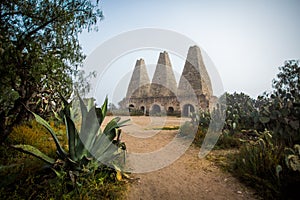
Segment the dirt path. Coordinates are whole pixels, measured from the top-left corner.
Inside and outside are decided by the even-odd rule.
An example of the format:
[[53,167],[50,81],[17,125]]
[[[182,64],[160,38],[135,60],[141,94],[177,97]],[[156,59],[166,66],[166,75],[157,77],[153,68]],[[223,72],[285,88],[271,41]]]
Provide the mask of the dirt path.
[[[199,159],[198,155],[199,149],[191,145],[183,156],[182,156],[170,165],[159,170],[146,173],[131,174],[131,176],[139,179],[130,184],[127,194],[126,199],[130,200],[141,199],[147,200],[150,199],[255,199],[254,192],[243,185],[237,180],[229,174],[222,171],[210,161],[206,159]],[[176,130],[163,130],[157,131],[158,125],[161,125],[161,119],[157,118],[151,119],[144,117],[131,117],[131,126],[123,127],[123,139],[126,143],[129,155],[131,152],[140,153],[152,152],[162,148],[174,138],[178,131]],[[179,118],[168,118],[163,122],[163,126],[167,127],[180,125]]]

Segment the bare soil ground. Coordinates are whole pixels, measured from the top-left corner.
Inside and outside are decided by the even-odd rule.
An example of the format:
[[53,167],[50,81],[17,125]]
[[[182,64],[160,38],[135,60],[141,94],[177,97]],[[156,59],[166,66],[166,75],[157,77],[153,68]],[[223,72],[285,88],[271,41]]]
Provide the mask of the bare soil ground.
[[[198,157],[199,149],[191,145],[181,157],[171,164],[161,169],[152,172],[131,174],[131,176],[138,179],[130,183],[125,199],[131,200],[166,199],[252,199],[257,199],[252,189],[246,187],[230,174],[225,172],[220,169],[212,162],[206,159],[201,159]],[[179,130],[156,130],[163,127],[171,127],[180,125],[182,119],[173,117],[164,118],[156,117],[130,117],[131,121],[129,126],[123,127],[123,136],[122,140],[126,142],[128,153],[141,153],[152,152],[162,148],[170,142],[177,134]]]

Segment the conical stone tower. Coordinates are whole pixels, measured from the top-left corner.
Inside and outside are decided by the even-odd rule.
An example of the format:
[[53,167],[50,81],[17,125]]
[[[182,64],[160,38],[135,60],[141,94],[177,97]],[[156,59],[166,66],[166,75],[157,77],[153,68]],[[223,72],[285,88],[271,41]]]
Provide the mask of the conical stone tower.
[[146,67],[145,62],[143,59],[138,59],[140,60],[137,60],[128,88],[126,96],[126,98],[140,98],[147,97],[149,93],[150,86],[150,82]]
[[191,93],[195,94],[196,96],[203,95],[207,97],[208,98],[210,98],[213,93],[212,92],[212,88],[210,79],[207,71],[203,61],[203,57],[202,57],[200,48],[197,46],[193,46],[189,48],[187,57],[181,77],[179,83],[178,87],[177,94],[179,97],[183,97],[191,95]]
[[178,115],[189,116],[191,112],[197,111],[200,108],[205,110],[209,108],[209,103],[213,93],[210,79],[207,71],[205,67],[201,53],[200,48],[196,46],[189,47],[189,49],[187,57],[178,87],[177,86],[176,81],[168,53],[164,52],[160,53],[157,65],[151,83],[150,83],[144,60],[142,59],[137,60],[128,88],[126,96],[119,104],[124,108],[128,108],[131,113],[141,112],[143,114],[157,114]]
[[168,53],[165,51],[160,53],[158,61],[152,81],[150,89],[150,96],[153,97],[161,97],[176,96],[177,89],[177,85],[174,74],[172,68]]

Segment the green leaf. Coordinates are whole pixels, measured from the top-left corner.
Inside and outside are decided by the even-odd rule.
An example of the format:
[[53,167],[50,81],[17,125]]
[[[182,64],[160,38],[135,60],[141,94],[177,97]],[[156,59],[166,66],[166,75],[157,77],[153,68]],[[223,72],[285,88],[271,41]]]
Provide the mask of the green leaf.
[[101,105],[102,115],[102,120],[100,124],[102,124],[102,122],[104,119],[106,115],[107,111],[108,98],[106,97],[104,102],[102,106]]
[[18,150],[23,152],[34,156],[49,164],[51,164],[51,165],[55,163],[55,160],[49,157],[36,148],[30,145],[13,145],[12,147]]
[[83,121],[83,125],[82,123],[81,128],[79,136],[82,143],[80,148],[79,151],[80,153],[81,151],[81,156],[86,155],[87,151],[91,149],[92,148],[93,140],[99,129],[100,128],[97,117],[96,118],[95,106],[93,106],[88,112],[86,115],[85,119]]
[[264,124],[269,122],[270,120],[270,118],[268,117],[261,117],[259,118],[260,122]]
[[[77,155],[78,159],[81,159],[83,157],[83,153],[85,150],[85,146],[78,133],[77,138],[77,143],[76,147]],[[88,114],[87,108],[84,103],[82,99],[77,92],[78,99],[79,97],[80,104],[81,114],[82,120],[81,125],[86,124],[85,120],[86,122],[86,118],[87,112]],[[82,131],[82,126],[81,127],[81,129]],[[82,132],[80,131],[80,132],[81,134]]]
[[107,135],[108,134],[110,134],[113,129],[118,128],[118,122],[120,121],[120,117],[115,117],[117,118],[113,118],[106,126],[103,132],[103,133]]
[[89,111],[93,108],[95,104],[94,105],[94,100],[91,98],[89,98],[88,101],[87,110]]
[[99,125],[100,127],[105,117],[104,115],[103,117],[103,113],[101,108],[96,108],[96,113]]
[[68,142],[70,158],[74,161],[77,161],[78,159],[76,150],[76,146],[78,137],[77,138],[78,133],[75,127],[75,125],[73,121],[71,120],[69,116],[65,116],[65,122],[68,139]]
[[65,152],[60,144],[60,143],[57,137],[55,132],[47,122],[42,118],[38,115],[32,112],[31,112],[34,116],[37,122],[45,127],[51,135],[54,140],[59,156],[60,156],[64,159],[67,155],[67,153]]
[[84,120],[88,111],[87,112],[87,108],[84,103],[81,97],[78,95],[80,103],[81,114],[82,116],[82,120]]

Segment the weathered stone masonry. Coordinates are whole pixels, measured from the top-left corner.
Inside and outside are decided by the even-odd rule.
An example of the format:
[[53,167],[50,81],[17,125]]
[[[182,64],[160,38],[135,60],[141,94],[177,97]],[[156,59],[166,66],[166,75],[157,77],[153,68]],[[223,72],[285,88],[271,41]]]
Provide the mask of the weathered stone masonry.
[[120,104],[124,108],[128,108],[131,110],[138,110],[147,113],[152,113],[181,114],[185,116],[189,115],[189,113],[199,109],[205,110],[209,108],[209,102],[212,95],[212,88],[210,79],[203,61],[203,58],[201,54],[200,48],[196,46],[189,47],[189,49],[184,68],[179,81],[178,88],[168,53],[165,51],[160,54],[156,67],[152,81],[150,82],[144,59],[137,60],[128,88],[126,96]]

